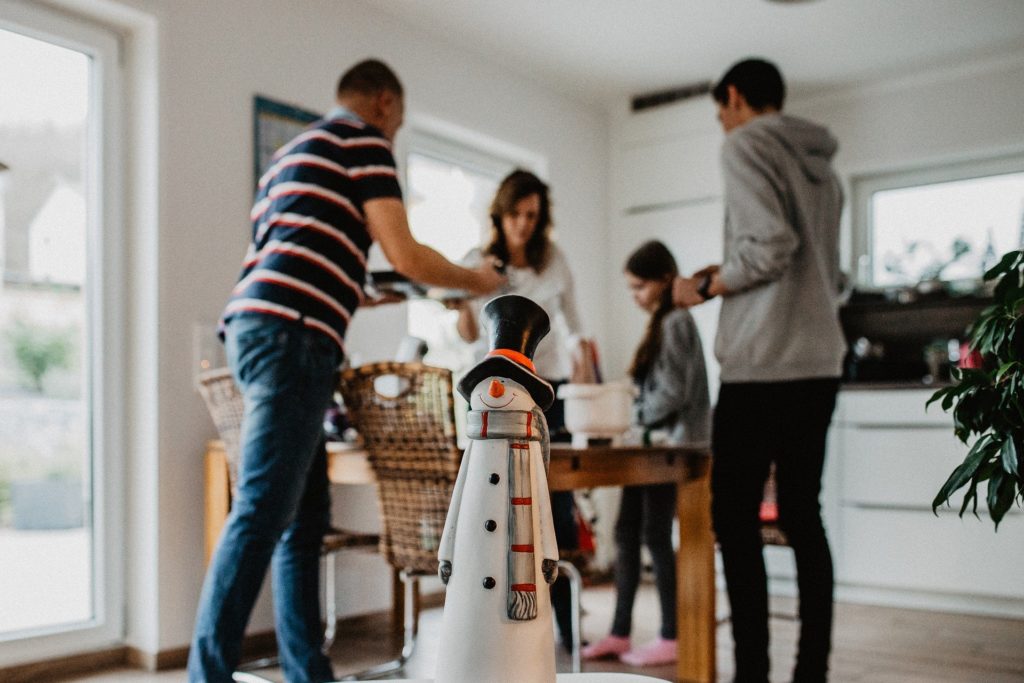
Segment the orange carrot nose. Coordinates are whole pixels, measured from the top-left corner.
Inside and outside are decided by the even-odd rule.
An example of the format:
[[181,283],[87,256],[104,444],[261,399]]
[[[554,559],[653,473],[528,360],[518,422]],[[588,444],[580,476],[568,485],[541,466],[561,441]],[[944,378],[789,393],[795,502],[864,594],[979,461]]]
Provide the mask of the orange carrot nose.
[[500,381],[496,380],[492,380],[489,387],[489,395],[495,398],[499,398],[503,395],[505,391],[505,387]]

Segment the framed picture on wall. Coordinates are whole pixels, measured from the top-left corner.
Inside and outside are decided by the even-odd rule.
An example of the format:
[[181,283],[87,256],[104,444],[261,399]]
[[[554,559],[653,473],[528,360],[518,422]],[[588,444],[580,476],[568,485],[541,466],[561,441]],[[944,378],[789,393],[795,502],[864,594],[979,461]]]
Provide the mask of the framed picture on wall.
[[281,102],[259,95],[255,95],[253,107],[253,130],[254,150],[253,161],[254,185],[258,185],[259,179],[269,166],[273,154],[283,145],[293,138],[311,123],[321,118],[320,114],[289,104]]

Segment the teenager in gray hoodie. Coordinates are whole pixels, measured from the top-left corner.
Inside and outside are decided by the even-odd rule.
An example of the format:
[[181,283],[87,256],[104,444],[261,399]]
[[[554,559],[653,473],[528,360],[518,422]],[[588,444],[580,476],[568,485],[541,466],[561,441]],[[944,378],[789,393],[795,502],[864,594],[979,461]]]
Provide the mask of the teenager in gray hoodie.
[[827,432],[834,409],[845,345],[837,314],[840,288],[838,237],[843,194],[830,162],[838,144],[825,127],[781,113],[785,90],[778,68],[762,60],[744,60],[730,69],[712,91],[726,136],[722,151],[725,198],[724,262],[674,282],[674,300],[680,305],[693,307],[715,296],[723,297],[715,350],[721,365],[721,388],[713,420],[712,517],[722,556],[731,608],[737,683],[767,683],[769,674],[767,585],[760,533],[759,506],[771,464],[775,463],[779,524],[794,552],[798,576],[800,635],[793,682],[826,681],[831,643],[833,588],[832,558],[821,518],[819,498]]

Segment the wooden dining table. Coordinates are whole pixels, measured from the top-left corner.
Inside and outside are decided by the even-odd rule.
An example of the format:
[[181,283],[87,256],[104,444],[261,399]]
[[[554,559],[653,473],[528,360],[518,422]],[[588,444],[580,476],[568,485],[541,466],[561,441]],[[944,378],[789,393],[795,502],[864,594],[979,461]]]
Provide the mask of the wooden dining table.
[[[710,515],[710,461],[708,448],[665,446],[593,446],[577,448],[553,444],[548,479],[550,490],[559,491],[600,487],[674,483],[677,487],[678,545],[677,560],[677,636],[679,651],[676,680],[689,683],[715,683],[715,577],[714,544]],[[207,448],[205,466],[205,539],[207,561],[217,542],[230,506],[230,489],[223,445],[218,441],[210,441]],[[328,475],[331,482],[345,484],[374,484],[375,478],[364,451],[342,444],[331,443],[328,447]]]

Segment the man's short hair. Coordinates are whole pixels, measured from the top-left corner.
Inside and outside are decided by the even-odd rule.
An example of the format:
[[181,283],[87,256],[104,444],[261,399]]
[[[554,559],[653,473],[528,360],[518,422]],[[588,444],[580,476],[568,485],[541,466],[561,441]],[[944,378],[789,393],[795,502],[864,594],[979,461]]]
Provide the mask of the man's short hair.
[[403,88],[396,74],[384,63],[375,59],[367,59],[351,67],[340,77],[337,88],[337,95],[353,94],[372,95],[386,90],[401,96],[403,95]]
[[785,86],[781,73],[775,65],[765,60],[753,58],[740,61],[730,68],[713,89],[712,94],[717,102],[724,105],[728,102],[728,86],[733,85],[744,97],[751,108],[758,111],[770,107],[781,111],[785,97]]

